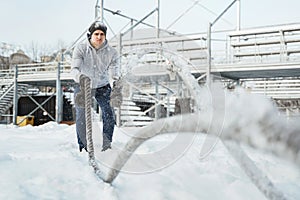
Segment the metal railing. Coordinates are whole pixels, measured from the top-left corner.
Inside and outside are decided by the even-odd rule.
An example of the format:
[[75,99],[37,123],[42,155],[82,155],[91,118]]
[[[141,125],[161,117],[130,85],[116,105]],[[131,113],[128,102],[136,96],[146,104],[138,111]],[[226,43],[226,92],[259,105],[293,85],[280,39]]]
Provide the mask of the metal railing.
[[[55,75],[57,73],[57,69],[59,62],[51,62],[47,63],[39,63],[19,64],[14,67],[18,67],[18,78],[21,79],[24,77],[33,78],[31,77],[33,76],[29,77],[27,76],[30,75],[38,75],[45,74],[51,76],[51,74]],[[0,76],[1,84],[14,82],[13,81],[14,77],[14,69],[10,69],[12,70],[0,70]],[[70,72],[71,68],[71,66],[69,62],[62,62],[60,66],[61,73],[66,74]]]
[[254,80],[256,79],[250,80],[243,80],[243,86],[248,89],[251,93],[261,94],[265,95],[274,99],[300,99],[300,78],[296,78],[284,79],[280,78],[282,79],[262,79]]
[[300,61],[299,57],[300,51],[299,47],[300,41],[300,24],[288,24],[290,25],[285,25],[246,30],[229,33],[228,38],[230,44],[229,49],[231,56],[231,62],[253,62],[262,63],[279,62],[283,62]]

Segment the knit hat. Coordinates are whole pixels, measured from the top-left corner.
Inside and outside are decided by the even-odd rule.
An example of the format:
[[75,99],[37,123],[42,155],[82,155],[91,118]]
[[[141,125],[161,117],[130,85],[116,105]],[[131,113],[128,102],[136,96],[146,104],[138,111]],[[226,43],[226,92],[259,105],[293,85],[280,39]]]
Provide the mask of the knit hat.
[[105,35],[106,37],[107,28],[105,24],[103,22],[99,21],[95,21],[89,28],[88,30],[87,37],[90,39],[94,31],[99,30],[101,30]]

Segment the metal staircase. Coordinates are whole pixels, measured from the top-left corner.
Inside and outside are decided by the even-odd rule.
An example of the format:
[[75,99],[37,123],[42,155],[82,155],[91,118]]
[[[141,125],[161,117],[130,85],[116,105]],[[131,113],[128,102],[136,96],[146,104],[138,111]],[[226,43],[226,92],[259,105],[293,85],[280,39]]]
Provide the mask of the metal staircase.
[[246,89],[248,91],[252,93],[264,95],[272,99],[276,104],[279,110],[286,114],[287,117],[300,117],[300,89],[299,91],[300,85],[300,78],[294,77],[292,78],[285,78],[263,79],[243,80],[244,83],[242,84]]
[[146,115],[146,113],[142,111],[140,107],[137,106],[134,102],[129,99],[125,98],[122,103],[121,108],[121,125],[124,126],[128,127],[133,126],[144,126],[148,125],[153,122],[153,118],[150,117]]
[[[8,73],[7,76],[3,77],[2,76],[2,80],[0,84],[1,89],[0,90],[0,117],[5,116],[10,108],[13,106],[14,90],[14,83],[13,79]],[[18,96],[20,96],[26,93],[27,91],[27,87],[29,87],[25,84],[18,84]]]

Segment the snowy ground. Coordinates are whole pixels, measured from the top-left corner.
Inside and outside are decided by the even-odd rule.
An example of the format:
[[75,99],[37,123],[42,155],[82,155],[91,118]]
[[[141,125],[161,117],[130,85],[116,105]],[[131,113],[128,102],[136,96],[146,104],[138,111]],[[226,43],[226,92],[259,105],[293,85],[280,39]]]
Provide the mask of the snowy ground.
[[[196,200],[202,199],[207,200],[217,200],[221,199],[240,200],[266,199],[264,195],[259,191],[228,152],[220,140],[211,153],[203,159],[199,157],[202,143],[207,139],[205,134],[198,134],[194,136],[191,145],[169,165],[165,165],[158,169],[147,173],[121,172],[112,185],[103,182],[95,175],[93,169],[88,163],[88,154],[84,152],[79,153],[76,139],[75,126],[59,125],[53,122],[34,127],[29,125],[24,127],[15,127],[11,125],[0,125],[0,199],[11,199],[15,200],[32,199],[44,199],[55,200],[59,199],[84,200],[96,199],[147,200],[183,199]],[[243,145],[244,149],[262,171],[266,174],[279,190],[283,192],[288,199],[300,199],[300,172],[299,167],[289,161]],[[174,134],[170,134],[156,137],[146,142],[137,150],[137,154],[143,155],[157,150],[173,142]],[[128,134],[138,134],[139,128],[116,128],[114,136],[113,149],[121,148],[129,138]],[[245,107],[243,101],[235,101],[236,107],[232,111],[237,113],[237,118],[242,113],[249,116],[243,116],[245,122],[247,117],[252,119],[258,117],[252,114],[254,107]],[[255,106],[261,113],[268,107],[256,99]],[[95,141],[95,148],[99,150],[100,135],[98,132],[99,141]],[[258,131],[256,126],[247,126],[254,131]],[[105,171],[105,166],[100,163],[99,166]],[[244,96],[246,101],[250,101],[248,97]],[[251,111],[241,110],[242,107]]]
[[[75,126],[59,125],[53,122],[36,127],[29,126],[17,128],[10,126],[0,125],[0,186],[1,190],[0,199],[102,199],[151,199],[155,200],[166,199],[223,199],[266,199],[263,195],[242,171],[220,142],[209,156],[203,160],[199,160],[199,146],[205,139],[205,135],[198,135],[189,149],[177,162],[161,170],[145,174],[121,173],[112,185],[106,184],[97,178],[88,163],[88,155],[84,152],[80,153],[76,145]],[[274,181],[275,185],[291,199],[300,199],[300,176],[299,169],[292,164],[267,154],[263,154],[249,148],[250,155],[257,163],[260,168]],[[115,134],[115,145],[123,143],[122,130],[118,129]],[[160,136],[148,144],[168,142],[170,136]]]

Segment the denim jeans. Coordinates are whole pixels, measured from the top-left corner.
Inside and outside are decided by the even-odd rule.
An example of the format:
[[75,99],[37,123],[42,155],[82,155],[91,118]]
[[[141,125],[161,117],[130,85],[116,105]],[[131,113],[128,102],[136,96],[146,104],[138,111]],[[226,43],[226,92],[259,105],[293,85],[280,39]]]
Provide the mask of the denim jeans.
[[[103,130],[102,134],[103,138],[103,147],[110,146],[112,140],[115,122],[114,116],[113,109],[110,105],[110,100],[111,88],[109,84],[108,85],[95,89],[92,90],[92,95],[96,100],[101,109],[102,113],[103,126]],[[86,134],[85,108],[80,107],[75,104],[76,116],[76,130],[79,147],[83,148],[87,147]],[[80,93],[80,86],[76,84],[74,91],[74,97],[79,91]]]

